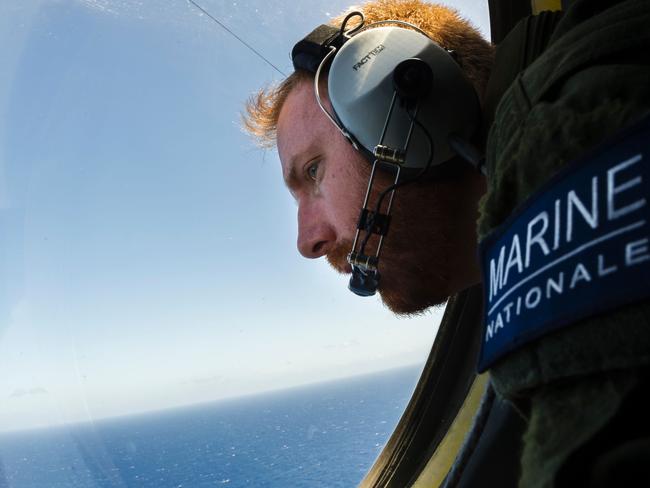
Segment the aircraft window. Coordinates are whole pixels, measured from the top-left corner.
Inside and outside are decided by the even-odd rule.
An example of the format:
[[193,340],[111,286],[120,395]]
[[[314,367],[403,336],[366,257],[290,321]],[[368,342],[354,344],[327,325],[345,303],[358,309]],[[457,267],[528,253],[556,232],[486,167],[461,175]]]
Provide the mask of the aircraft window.
[[[396,319],[375,300],[361,300],[346,290],[347,277],[336,276],[324,261],[306,261],[296,253],[295,204],[283,185],[276,152],[256,150],[241,129],[239,116],[244,100],[261,86],[281,79],[281,75],[223,27],[227,27],[285,73],[291,71],[288,53],[296,40],[349,5],[349,0],[294,2],[275,0],[197,1],[224,26],[220,26],[188,1],[68,0],[27,0],[0,4],[0,294],[0,487],[186,486],[350,486],[360,481],[388,438],[410,396],[433,339],[442,310],[414,319]],[[487,4],[479,9],[469,2],[459,9],[487,27]]]

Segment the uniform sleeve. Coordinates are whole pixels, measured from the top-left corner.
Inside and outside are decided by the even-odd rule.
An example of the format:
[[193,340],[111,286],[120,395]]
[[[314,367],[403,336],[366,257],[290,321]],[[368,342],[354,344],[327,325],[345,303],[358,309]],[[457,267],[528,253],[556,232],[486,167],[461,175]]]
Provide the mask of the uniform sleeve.
[[534,63],[518,75],[501,100],[488,138],[487,159],[489,178],[488,191],[482,202],[478,231],[481,239],[507,218],[514,209],[533,193],[550,177],[569,162],[650,111],[650,56],[650,2],[638,0],[619,3],[570,29],[565,23],[575,21],[575,16],[568,15],[557,28],[562,33]]

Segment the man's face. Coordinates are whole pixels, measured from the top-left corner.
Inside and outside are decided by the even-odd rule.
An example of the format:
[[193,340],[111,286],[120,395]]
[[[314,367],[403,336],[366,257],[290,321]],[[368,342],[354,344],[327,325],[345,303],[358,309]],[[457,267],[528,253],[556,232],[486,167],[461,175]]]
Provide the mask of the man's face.
[[[277,143],[285,182],[298,204],[298,251],[307,258],[326,256],[331,265],[340,272],[349,273],[351,270],[346,258],[351,249],[359,213],[366,190],[371,165],[345,139],[321,111],[316,102],[311,81],[302,81],[290,92],[281,110],[277,127]],[[467,212],[466,205],[459,205],[460,196],[455,185],[434,185],[430,182],[405,187],[397,192],[392,214],[391,230],[385,240],[379,263],[380,279],[379,292],[385,304],[394,312],[404,314],[414,313],[445,301],[448,296],[458,290],[457,278],[463,274],[449,254],[462,254],[458,241],[466,238],[459,233],[470,233],[469,240],[476,239],[473,235],[477,201],[470,204],[471,215],[458,215]],[[392,181],[388,175],[379,175],[378,182],[382,189]],[[366,249],[366,253],[373,253],[377,242],[373,237]],[[476,265],[472,256],[470,265]],[[461,223],[469,219],[469,225]]]
[[306,258],[316,258],[326,255],[336,269],[342,272],[349,272],[350,268],[345,259],[354,236],[357,218],[364,194],[365,184],[361,169],[369,164],[344,138],[322,112],[316,103],[312,83],[306,81],[300,83],[289,95],[280,113],[277,129],[277,143],[284,179],[287,186],[298,204],[298,233],[297,246],[300,253]]

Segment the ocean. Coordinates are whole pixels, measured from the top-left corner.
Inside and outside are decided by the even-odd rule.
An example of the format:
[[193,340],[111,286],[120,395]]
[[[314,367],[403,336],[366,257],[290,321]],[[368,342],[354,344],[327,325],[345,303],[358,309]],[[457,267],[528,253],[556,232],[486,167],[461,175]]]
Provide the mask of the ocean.
[[55,428],[0,434],[0,488],[37,488],[154,487],[158,488],[245,487],[319,488],[354,487],[359,483],[387,441],[410,397],[419,373],[418,368],[403,368],[376,374],[213,403]]

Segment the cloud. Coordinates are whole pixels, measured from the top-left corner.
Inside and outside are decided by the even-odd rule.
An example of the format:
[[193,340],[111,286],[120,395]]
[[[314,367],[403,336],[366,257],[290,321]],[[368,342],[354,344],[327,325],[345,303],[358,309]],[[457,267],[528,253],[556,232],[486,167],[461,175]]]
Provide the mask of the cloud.
[[225,377],[221,375],[215,375],[208,377],[195,377],[182,381],[181,384],[186,385],[198,385],[214,383],[222,383],[225,379]]
[[328,344],[324,346],[322,346],[326,349],[340,349],[355,348],[360,346],[362,344],[356,339],[352,339],[336,344]]
[[118,13],[113,7],[112,3],[106,0],[80,0],[82,4],[99,11],[114,14]]
[[21,388],[15,389],[11,395],[9,395],[9,398],[18,398],[26,396],[49,394],[47,390],[41,387],[37,387],[29,389],[23,389]]

